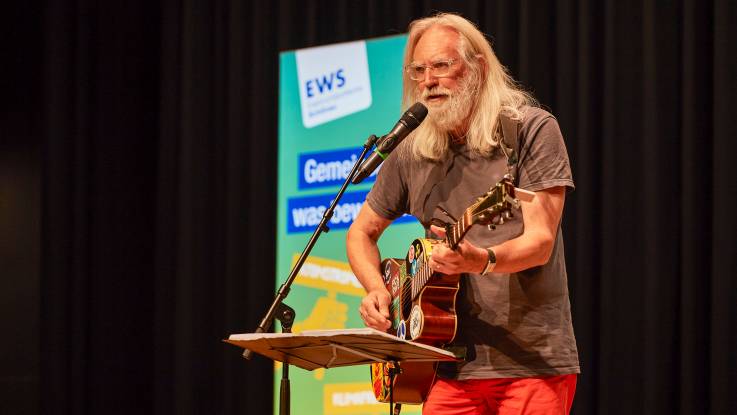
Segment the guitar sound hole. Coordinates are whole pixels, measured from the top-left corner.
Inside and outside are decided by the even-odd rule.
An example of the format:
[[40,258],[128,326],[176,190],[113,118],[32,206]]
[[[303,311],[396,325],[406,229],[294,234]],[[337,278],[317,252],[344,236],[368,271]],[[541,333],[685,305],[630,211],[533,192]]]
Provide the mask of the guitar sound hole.
[[404,296],[402,297],[403,301],[401,301],[401,319],[406,321],[409,317],[411,310],[412,306],[412,302],[409,294],[406,298]]

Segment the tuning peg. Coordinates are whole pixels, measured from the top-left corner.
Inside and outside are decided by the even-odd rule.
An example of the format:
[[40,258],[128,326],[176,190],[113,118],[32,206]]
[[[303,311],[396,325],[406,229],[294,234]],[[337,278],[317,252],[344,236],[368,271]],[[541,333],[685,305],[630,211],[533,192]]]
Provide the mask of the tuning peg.
[[504,224],[504,215],[500,215],[498,221],[498,223],[496,223],[500,225]]
[[492,231],[496,229],[496,225],[494,224],[490,224],[488,225],[487,226],[488,230]]
[[507,219],[510,219],[514,217],[514,216],[511,211],[506,211],[504,215]]

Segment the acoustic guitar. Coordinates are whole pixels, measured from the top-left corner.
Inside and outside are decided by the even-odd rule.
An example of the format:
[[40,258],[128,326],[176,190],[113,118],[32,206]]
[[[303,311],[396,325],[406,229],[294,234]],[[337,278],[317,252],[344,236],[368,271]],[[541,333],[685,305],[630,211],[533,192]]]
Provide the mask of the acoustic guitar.
[[[434,245],[443,244],[455,250],[472,225],[487,225],[492,229],[504,222],[504,218],[511,217],[512,208],[519,208],[519,203],[515,196],[515,188],[510,178],[506,176],[464,211],[460,221],[446,226],[446,236],[444,240],[420,238],[413,241],[404,260],[391,258],[382,261],[384,283],[392,298],[390,305],[390,320],[392,324],[389,332],[401,338],[441,348],[452,341],[456,335],[457,323],[455,304],[461,276],[444,274],[432,271],[428,264]],[[437,362],[404,362],[397,369],[393,363],[376,363],[371,365],[371,382],[376,399],[381,402],[420,404],[424,401],[434,381]]]

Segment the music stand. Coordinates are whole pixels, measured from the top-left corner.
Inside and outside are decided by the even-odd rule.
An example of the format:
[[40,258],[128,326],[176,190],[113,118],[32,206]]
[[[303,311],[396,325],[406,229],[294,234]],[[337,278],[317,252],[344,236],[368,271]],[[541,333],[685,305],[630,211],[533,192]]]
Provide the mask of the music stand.
[[395,363],[412,362],[460,361],[452,352],[438,348],[401,339],[393,335],[370,328],[360,328],[358,329],[314,330],[297,333],[251,333],[230,335],[226,342],[240,347],[249,349],[273,360],[296,366],[308,370],[369,364],[380,362],[391,362]]

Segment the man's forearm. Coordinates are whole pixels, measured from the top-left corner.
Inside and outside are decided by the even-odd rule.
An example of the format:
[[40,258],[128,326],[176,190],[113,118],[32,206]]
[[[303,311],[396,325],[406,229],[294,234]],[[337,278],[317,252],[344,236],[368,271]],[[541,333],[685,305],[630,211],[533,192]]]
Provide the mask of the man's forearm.
[[525,231],[520,237],[509,240],[493,248],[497,261],[495,272],[502,273],[518,272],[533,267],[542,265],[548,262],[554,246],[563,209],[565,198],[565,188],[557,187],[536,192],[534,202],[522,204]]
[[372,240],[368,235],[360,232],[353,232],[348,234],[347,243],[347,251],[349,262],[354,273],[367,292],[378,289],[383,289],[384,285],[381,277],[380,262],[380,253],[376,241]]
[[497,273],[510,273],[519,272],[537,266],[545,264],[548,260],[552,249],[553,241],[549,240],[547,236],[536,237],[532,235],[524,235],[524,236],[507,241],[492,248],[496,256],[497,265],[493,271]]

